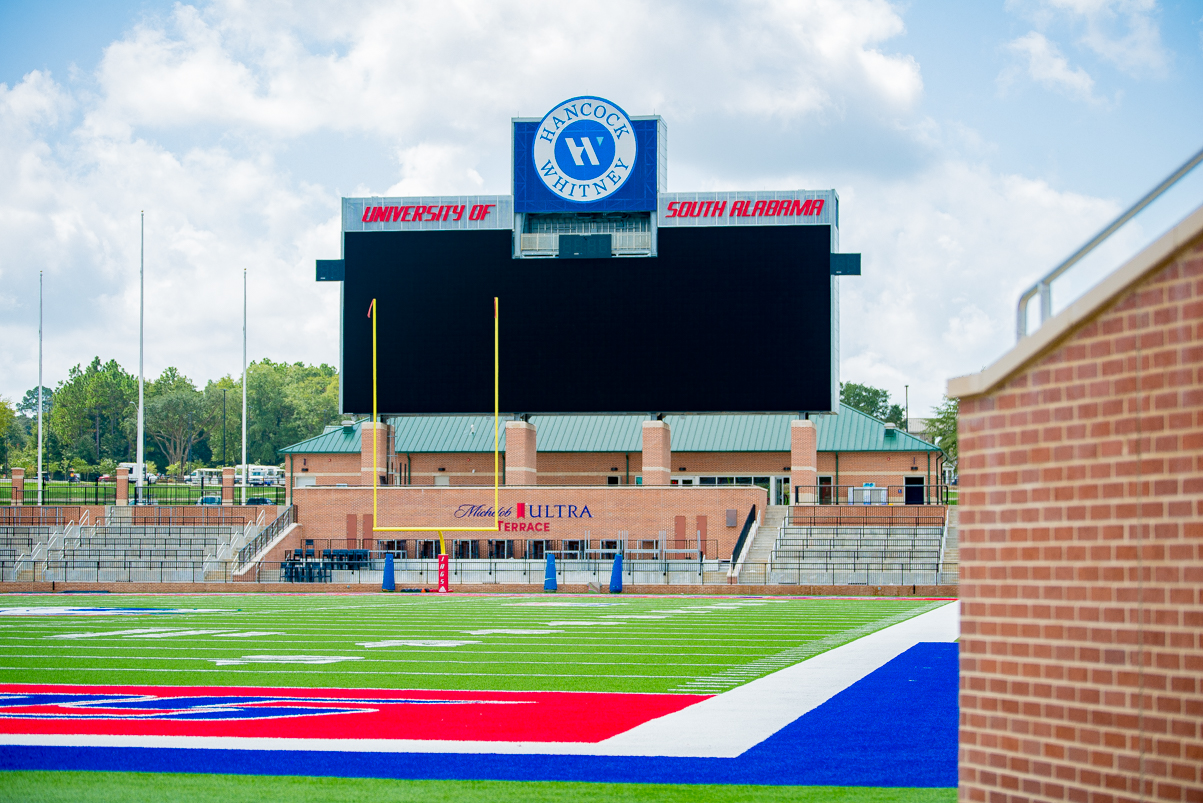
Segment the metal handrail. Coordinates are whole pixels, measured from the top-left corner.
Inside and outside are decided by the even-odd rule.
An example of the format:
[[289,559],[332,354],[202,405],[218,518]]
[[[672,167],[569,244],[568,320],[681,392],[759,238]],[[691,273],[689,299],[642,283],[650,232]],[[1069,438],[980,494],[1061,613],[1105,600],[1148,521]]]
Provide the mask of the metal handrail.
[[295,521],[295,505],[290,505],[285,508],[272,523],[268,525],[255,537],[253,541],[239,550],[237,564],[240,568],[281,532]]
[[1080,248],[1022,294],[1018,302],[1016,323],[1017,341],[1027,336],[1027,305],[1035,296],[1040,295],[1040,326],[1052,317],[1052,303],[1051,282],[1081,260],[1116,231],[1180,180],[1203,160],[1203,150],[1200,150],[1169,176]]
[[756,505],[752,505],[736,543],[733,549],[731,560],[732,566],[736,565],[751,529],[756,520],[756,514],[757,510]]

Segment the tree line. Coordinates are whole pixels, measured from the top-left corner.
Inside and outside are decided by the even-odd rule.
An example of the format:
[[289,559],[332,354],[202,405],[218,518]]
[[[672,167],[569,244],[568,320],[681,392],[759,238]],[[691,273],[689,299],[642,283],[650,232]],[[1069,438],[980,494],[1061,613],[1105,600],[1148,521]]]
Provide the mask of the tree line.
[[[86,477],[115,473],[117,464],[136,460],[138,380],[113,360],[102,362],[98,356],[89,365],[76,365],[54,389],[43,387],[44,435],[43,470],[66,476],[73,473]],[[186,473],[198,467],[237,465],[242,459],[242,378],[228,375],[200,386],[170,366],[158,378],[145,383],[145,453],[149,472]],[[338,370],[325,364],[316,366],[263,360],[247,366],[247,460],[253,464],[279,464],[279,449],[322,432],[324,426],[338,421]],[[0,398],[0,465],[37,470],[37,388],[32,389],[16,404]]]
[[[840,401],[848,406],[887,422],[906,429],[905,419],[906,413],[901,405],[891,402],[888,390],[852,382],[840,384]],[[939,405],[932,409],[923,432],[911,433],[926,439],[940,447],[951,464],[955,466],[958,455],[957,430],[958,400],[945,397]]]

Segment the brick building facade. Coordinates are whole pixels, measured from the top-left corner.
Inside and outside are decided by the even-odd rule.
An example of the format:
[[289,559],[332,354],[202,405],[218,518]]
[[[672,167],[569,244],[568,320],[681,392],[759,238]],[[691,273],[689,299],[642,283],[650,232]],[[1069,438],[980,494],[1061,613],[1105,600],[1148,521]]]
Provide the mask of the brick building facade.
[[950,381],[949,393],[960,398],[960,593],[962,602],[960,799],[996,803],[1043,800],[1103,801],[1203,801],[1203,393],[1200,388],[1203,342],[1203,215],[1201,208],[983,373]]
[[[502,422],[497,463],[504,484],[566,486],[669,484],[683,486],[757,485],[767,490],[770,505],[791,502],[790,486],[823,484],[832,488],[822,494],[823,501],[847,501],[847,486],[873,485],[892,488],[891,503],[905,502],[901,488],[911,482],[928,487],[941,484],[944,457],[936,446],[843,405],[839,415],[812,417],[815,437],[809,448],[816,453],[805,462],[814,470],[795,477],[790,415],[668,415],[663,422],[646,422],[646,416],[534,416],[519,429],[516,422]],[[434,416],[426,417],[390,417],[379,438],[389,446],[380,456],[382,485],[490,486],[494,485],[493,420],[491,416]],[[282,450],[289,487],[359,484],[365,447],[360,422],[340,427],[328,427],[326,433]],[[644,476],[648,449],[655,450],[656,476]],[[655,443],[645,442],[650,423]],[[514,439],[514,432],[522,432],[521,444]]]

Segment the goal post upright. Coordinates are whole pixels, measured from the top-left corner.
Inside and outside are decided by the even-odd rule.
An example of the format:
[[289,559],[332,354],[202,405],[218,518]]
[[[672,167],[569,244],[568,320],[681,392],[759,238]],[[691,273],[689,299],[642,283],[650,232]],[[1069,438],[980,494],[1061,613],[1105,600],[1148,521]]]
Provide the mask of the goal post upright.
[[442,554],[447,554],[443,535],[443,531],[472,532],[496,532],[500,530],[499,502],[499,433],[499,301],[495,296],[493,300],[494,324],[493,330],[494,338],[494,487],[493,524],[487,527],[466,527],[457,525],[421,526],[378,526],[378,487],[379,483],[378,446],[379,431],[377,426],[378,408],[377,345],[377,320],[378,314],[377,299],[373,298],[367,315],[372,320],[372,401],[373,457],[372,487],[373,493],[373,532],[438,532]]

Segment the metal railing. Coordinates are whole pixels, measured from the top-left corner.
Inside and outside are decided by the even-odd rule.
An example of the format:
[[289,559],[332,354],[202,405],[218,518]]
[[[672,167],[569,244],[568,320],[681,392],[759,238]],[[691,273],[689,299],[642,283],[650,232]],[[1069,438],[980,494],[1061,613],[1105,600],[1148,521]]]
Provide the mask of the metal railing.
[[251,542],[239,550],[237,560],[237,565],[240,569],[261,550],[289,526],[296,522],[296,505],[290,505],[285,508],[276,518],[256,535]]
[[950,496],[950,486],[942,484],[863,486],[859,485],[825,485],[795,486],[793,490],[795,504],[846,505],[948,505]]
[[20,527],[37,526],[65,526],[69,523],[80,521],[82,515],[80,506],[14,506],[0,509],[0,525]]
[[[612,560],[616,554],[635,560],[696,560],[714,558],[718,553],[718,539],[686,539],[667,539],[662,532],[659,538],[629,538],[625,531],[610,537],[594,537],[587,531],[581,539],[446,539],[447,550],[452,559],[531,560],[541,561],[551,554],[558,560]],[[295,551],[301,559],[336,559],[338,553],[353,552],[391,554],[397,559],[435,559],[440,553],[438,540],[434,538],[401,538],[325,539],[306,539]]]
[[750,510],[733,550],[731,558],[731,564],[736,565],[738,561],[749,535],[756,520],[757,506],[753,505]]
[[[262,583],[330,583],[380,586],[383,579],[384,553],[373,551],[365,561],[344,567],[322,560],[282,561],[264,565],[257,574],[247,578],[235,577],[235,568],[228,562],[207,559],[186,561],[174,560],[117,558],[105,559],[0,559],[0,582],[179,583],[231,583],[247,579]],[[746,562],[740,570],[740,585],[945,585],[958,583],[957,565],[934,562],[910,563],[889,560],[872,562],[817,563],[793,562]],[[623,561],[623,585],[728,585],[728,562],[708,559],[673,561]],[[541,560],[506,559],[451,560],[450,571],[451,585],[543,585],[546,562]],[[608,583],[614,563],[610,560],[564,560],[556,563],[557,581],[562,584]],[[438,561],[427,559],[394,560],[394,577],[398,588],[432,586],[437,582]]]
[[890,510],[890,515],[867,515],[863,516],[841,515],[820,507],[792,507],[787,510],[782,527],[839,528],[846,530],[859,529],[859,534],[863,535],[867,529],[896,528],[915,528],[924,527],[940,529],[944,526],[945,517],[941,515],[932,515],[932,512],[921,507],[912,507]]
[[[219,506],[223,497],[223,489],[219,483],[200,485],[192,485],[181,483],[157,483],[150,485],[145,485],[142,490],[141,504],[150,505],[195,505],[203,498],[216,499],[212,506]],[[246,491],[247,499],[267,500],[267,504],[281,505],[285,503],[287,489],[282,486],[247,486]],[[233,491],[233,505],[242,504],[242,486],[234,486]],[[131,483],[129,493],[131,504],[135,503],[136,488]],[[264,504],[260,501],[255,504]]]
[[143,559],[21,559],[0,561],[0,582],[27,582],[172,583],[229,582],[234,579],[228,565],[221,562],[200,560],[190,561]]
[[[328,559],[287,560],[264,566],[257,578],[258,582],[365,584],[379,584],[383,581],[384,552],[371,551],[367,556],[343,563]],[[630,585],[722,585],[727,583],[728,561],[711,560],[628,560],[623,561],[623,582]],[[451,584],[543,584],[547,561],[529,559],[452,559],[449,566]],[[608,583],[613,567],[613,560],[556,560],[557,582],[564,584]],[[398,588],[435,584],[438,573],[438,560],[405,558],[394,560],[394,577]]]
[[[52,482],[43,484],[41,502],[43,506],[74,505],[110,505],[116,502],[116,490],[113,485],[106,483],[84,483]],[[38,493],[35,482],[25,480],[21,503],[25,506],[38,506]],[[12,495],[11,491],[0,500],[0,504],[11,504]]]
[[[1161,219],[1149,219],[1151,234],[1141,230],[1134,219],[1186,177],[1203,161],[1203,150],[1200,150],[1169,176],[1075,252],[1022,294],[1017,305],[1016,330],[1018,341],[1028,336],[1028,307],[1033,298],[1040,297],[1039,322],[1041,326],[1053,316],[1052,282],[1076,266],[1092,268],[1095,275],[1089,286],[1078,288],[1074,297],[1080,297],[1084,292],[1148,245],[1167,228],[1174,225],[1198,206],[1203,197],[1203,193],[1186,188],[1177,199],[1171,197],[1157,209]],[[1111,239],[1122,231],[1128,237],[1126,243]],[[1105,243],[1112,246],[1109,253],[1100,247]]]

